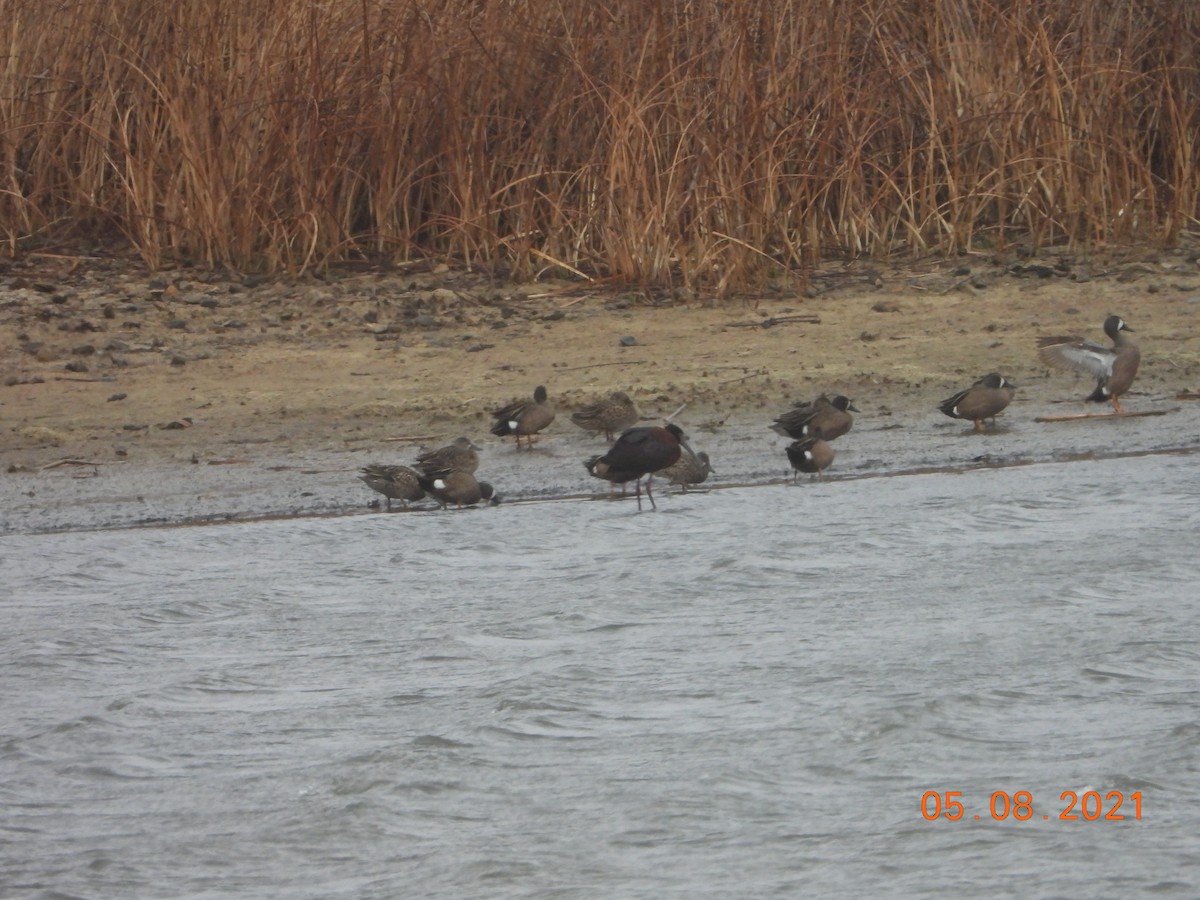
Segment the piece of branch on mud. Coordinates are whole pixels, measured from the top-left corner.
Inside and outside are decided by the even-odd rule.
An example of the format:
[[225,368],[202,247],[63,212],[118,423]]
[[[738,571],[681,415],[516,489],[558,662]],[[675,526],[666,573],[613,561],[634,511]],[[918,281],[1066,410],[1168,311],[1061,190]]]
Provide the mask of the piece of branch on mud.
[[722,381],[718,382],[718,386],[724,386],[738,383],[757,377],[761,377],[766,373],[760,372],[753,372],[737,378]]
[[769,317],[760,321],[750,322],[739,322],[731,323],[733,327],[756,327],[766,329],[777,325],[797,323],[812,324],[821,324],[820,316],[814,314],[789,314]]
[[623,365],[621,366],[643,364],[646,360],[632,360],[630,361],[618,361],[601,363],[570,367],[565,367],[559,371],[577,371],[600,367]]
[[1178,406],[1170,409],[1135,411],[1118,414],[1114,412],[1094,413],[1085,413],[1036,417],[1034,421],[1038,423],[1048,423],[1097,419],[1124,419],[1136,417],[1159,416],[1180,411]]
[[84,460],[73,458],[65,458],[42,466],[40,470],[44,471],[64,466],[87,466],[96,467],[105,464],[105,462]]
[[430,441],[444,437],[444,434],[432,434],[428,435],[406,436],[384,438],[384,442],[419,442]]

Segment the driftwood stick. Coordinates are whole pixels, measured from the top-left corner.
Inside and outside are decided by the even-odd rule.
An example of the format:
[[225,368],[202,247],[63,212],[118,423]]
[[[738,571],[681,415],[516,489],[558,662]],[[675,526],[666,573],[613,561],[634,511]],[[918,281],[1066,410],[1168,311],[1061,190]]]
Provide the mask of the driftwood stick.
[[1129,412],[1118,414],[1114,412],[1098,413],[1085,413],[1065,415],[1045,416],[1036,417],[1034,421],[1040,423],[1047,423],[1071,421],[1079,421],[1097,419],[1123,419],[1127,418],[1165,415],[1180,411],[1178,406],[1170,409]]
[[757,377],[761,377],[766,373],[759,372],[755,372],[736,378],[718,382],[718,386],[724,386],[738,383]]
[[96,467],[104,464],[103,462],[86,460],[71,458],[67,458],[41,466],[42,471],[53,469],[62,466],[89,466]]
[[683,404],[678,407],[675,411],[665,418],[665,422],[670,422],[677,416],[687,407],[688,403],[684,402]]
[[590,369],[600,367],[624,365],[635,365],[644,363],[644,360],[633,360],[629,361],[617,361],[593,364],[564,368],[559,371],[576,371]]
[[768,328],[784,324],[798,323],[813,324],[820,324],[820,317],[815,314],[790,314],[770,317],[758,321],[731,323],[733,327]]

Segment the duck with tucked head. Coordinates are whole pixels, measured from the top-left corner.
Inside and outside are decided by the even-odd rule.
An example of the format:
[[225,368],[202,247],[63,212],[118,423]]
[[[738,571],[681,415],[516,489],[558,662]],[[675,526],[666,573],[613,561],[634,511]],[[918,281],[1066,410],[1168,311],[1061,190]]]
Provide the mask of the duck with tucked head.
[[786,453],[793,470],[793,485],[797,480],[800,472],[809,473],[819,480],[823,480],[822,471],[830,465],[834,458],[834,451],[831,444],[824,440],[816,437],[808,437],[796,441],[786,448]]
[[580,408],[569,416],[572,422],[588,432],[604,432],[606,440],[612,441],[614,433],[635,425],[641,416],[635,403],[625,392],[617,391],[604,398]]
[[709,474],[715,474],[709,456],[706,452],[693,453],[690,449],[682,451],[679,459],[673,464],[657,473],[662,477],[667,479],[669,484],[675,484],[680,485],[682,493],[687,493],[690,485],[700,484],[706,481]]
[[1093,402],[1111,402],[1115,414],[1122,414],[1119,398],[1129,390],[1137,373],[1140,362],[1140,349],[1127,334],[1133,332],[1120,316],[1110,315],[1105,320],[1103,330],[1113,343],[1110,348],[1078,336],[1045,337],[1038,340],[1038,355],[1045,364],[1092,375],[1098,379],[1096,389],[1085,400]]
[[472,473],[461,471],[453,471],[445,475],[437,477],[421,476],[420,483],[423,489],[437,500],[442,509],[446,509],[449,503],[455,503],[458,509],[487,500],[494,500],[495,496],[494,488],[490,483],[477,481]]
[[478,452],[481,448],[475,445],[467,437],[459,437],[449,445],[418,455],[415,467],[423,474],[430,477],[442,476],[454,471],[475,472],[479,464]]
[[994,425],[995,416],[1005,409],[1013,399],[1016,387],[1014,383],[998,373],[990,373],[974,383],[971,387],[956,394],[940,403],[938,409],[951,418],[973,420],[975,433],[982,432],[984,419],[992,419]]
[[770,427],[778,434],[800,440],[813,436],[829,442],[847,433],[853,425],[853,417],[849,413],[859,411],[845,395],[837,395],[831,398],[823,394],[811,402],[798,402],[790,409],[781,414]]
[[420,483],[421,474],[408,466],[372,464],[362,468],[358,477],[372,489],[384,495],[386,499],[386,509],[391,511],[391,500],[396,499],[401,501],[404,509],[408,509],[408,502],[422,499],[426,494]]
[[515,436],[517,449],[521,447],[521,437],[525,436],[527,449],[532,449],[533,437],[551,424],[555,417],[554,407],[548,402],[548,396],[545,386],[538,385],[535,390],[532,399],[516,401],[493,411],[491,415],[497,420],[491,430],[492,434],[501,437],[509,435]]
[[651,486],[653,474],[667,468],[678,461],[684,449],[690,451],[684,433],[678,425],[672,423],[665,426],[634,427],[622,432],[607,453],[585,460],[585,466],[593,476],[607,481],[611,484],[623,484],[631,480],[635,481],[638,505],[641,511],[641,477],[646,476],[645,488],[653,508],[656,509]]

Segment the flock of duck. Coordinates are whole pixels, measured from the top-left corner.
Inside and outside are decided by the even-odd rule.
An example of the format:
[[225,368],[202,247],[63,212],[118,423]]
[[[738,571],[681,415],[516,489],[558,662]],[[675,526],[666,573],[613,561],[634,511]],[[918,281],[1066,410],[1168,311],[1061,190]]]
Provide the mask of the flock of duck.
[[[670,422],[663,426],[639,426],[640,412],[625,392],[617,391],[571,413],[571,422],[591,433],[603,433],[610,445],[606,453],[583,460],[588,473],[615,486],[634,482],[639,511],[643,486],[653,508],[652,477],[658,475],[686,491],[689,485],[703,483],[714,470],[706,453],[693,451],[681,427]],[[475,478],[481,448],[464,436],[449,445],[419,454],[412,465],[367,465],[358,476],[369,487],[385,496],[388,511],[394,499],[407,504],[430,495],[443,509],[453,502],[458,508],[496,499],[493,485]],[[1140,362],[1140,349],[1127,335],[1132,331],[1120,316],[1109,315],[1102,328],[1113,344],[1108,347],[1075,335],[1040,338],[1037,345],[1040,359],[1047,365],[1087,373],[1098,380],[1087,401],[1110,402],[1116,414],[1122,414],[1119,399],[1131,386]],[[794,441],[785,448],[796,481],[803,472],[819,478],[835,457],[831,442],[850,431],[856,406],[844,395],[821,395],[814,400],[798,402],[776,418],[769,428]],[[990,373],[937,406],[948,417],[973,421],[976,432],[1010,405],[1018,386],[1000,373]],[[545,386],[538,386],[530,399],[516,401],[493,411],[492,435],[514,437],[517,449],[531,449],[536,436],[556,419]]]

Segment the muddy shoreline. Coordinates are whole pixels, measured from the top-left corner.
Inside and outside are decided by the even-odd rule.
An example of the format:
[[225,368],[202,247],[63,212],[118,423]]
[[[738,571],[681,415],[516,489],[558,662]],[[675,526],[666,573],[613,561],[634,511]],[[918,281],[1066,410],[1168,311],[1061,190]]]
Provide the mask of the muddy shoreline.
[[[766,427],[790,402],[826,391],[847,394],[861,410],[851,432],[837,441],[830,480],[1160,452],[1192,452],[1200,445],[1200,257],[1193,249],[1130,249],[1103,255],[1032,258],[999,254],[901,265],[839,264],[755,297],[718,303],[691,296],[594,289],[580,283],[507,284],[478,273],[440,266],[270,281],[196,272],[148,273],[119,260],[42,259],[0,266],[0,534],[371,512],[378,497],[355,478],[363,464],[410,462],[419,450],[465,434],[485,447],[479,471],[508,502],[605,494],[581,463],[606,445],[569,422],[570,410],[613,389],[628,390],[650,423],[676,412],[694,447],[713,456],[715,486],[772,484],[789,478],[783,439]],[[1092,389],[1087,379],[1045,370],[1033,350],[1038,335],[1075,333],[1101,341],[1100,322],[1114,311],[1134,327],[1144,361],[1125,408],[1166,414],[1044,423],[1036,419],[1103,410],[1080,399]],[[994,431],[981,435],[936,411],[937,403],[990,370],[1002,372],[1021,386]],[[531,453],[488,435],[489,410],[530,392],[535,384],[546,384],[559,416]]]
[[[146,465],[121,462],[99,465],[70,463],[8,479],[0,534],[37,533],[160,525],[196,525],[313,516],[382,514],[378,496],[355,478],[359,466],[378,459],[407,461],[407,455],[364,450],[265,454],[253,460],[216,464],[181,462]],[[898,476],[948,477],[993,468],[1145,455],[1200,452],[1200,405],[1163,401],[1156,405],[1171,412],[1159,417],[1038,424],[1029,419],[1002,418],[995,432],[977,435],[957,422],[926,420],[903,428],[862,422],[834,445],[838,455],[826,481]],[[582,436],[558,435],[545,437],[532,452],[517,452],[510,443],[486,441],[479,473],[497,485],[503,505],[527,501],[607,499],[606,486],[587,476],[581,461],[602,446]],[[760,421],[709,432],[692,430],[691,443],[710,452],[719,473],[687,496],[659,481],[656,492],[661,509],[680,503],[703,503],[703,490],[744,489],[791,482],[783,449],[787,441],[762,430]],[[443,514],[427,499],[393,515]],[[794,489],[796,502],[803,503],[809,479],[805,475]],[[1056,404],[1047,410],[1027,410],[1041,414],[1063,414]],[[14,496],[9,489],[18,485],[23,489]]]

